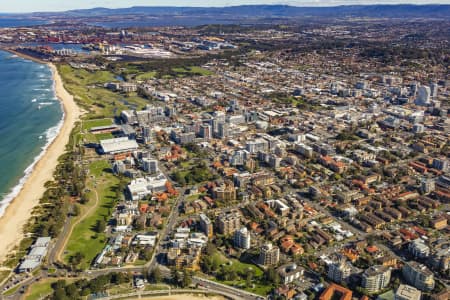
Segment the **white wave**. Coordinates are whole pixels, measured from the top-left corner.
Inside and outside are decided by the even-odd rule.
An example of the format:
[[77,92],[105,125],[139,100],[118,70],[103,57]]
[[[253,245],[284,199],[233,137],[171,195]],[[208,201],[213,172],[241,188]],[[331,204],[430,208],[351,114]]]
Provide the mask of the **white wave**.
[[51,91],[51,89],[47,88],[37,88],[33,89],[33,91]]
[[33,103],[37,101],[37,99],[35,98],[30,101],[33,102]]
[[44,106],[52,105],[55,103],[53,102],[39,102],[39,105]]

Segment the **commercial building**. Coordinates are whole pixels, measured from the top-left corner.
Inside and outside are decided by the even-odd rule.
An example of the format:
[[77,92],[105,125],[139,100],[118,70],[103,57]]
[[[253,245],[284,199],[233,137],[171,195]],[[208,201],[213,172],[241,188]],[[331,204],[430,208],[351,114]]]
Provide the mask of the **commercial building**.
[[143,170],[148,173],[153,174],[158,172],[158,161],[154,159],[147,158],[143,158],[142,160],[143,166]]
[[251,245],[251,237],[250,233],[245,226],[240,229],[235,231],[234,236],[234,246],[238,248],[245,249],[249,249]]
[[101,140],[100,143],[102,153],[107,154],[114,154],[132,151],[137,150],[139,147],[136,141],[137,140],[131,140],[127,138],[129,137],[122,137],[118,138],[115,138],[111,139]]
[[420,290],[425,291],[430,291],[434,289],[435,283],[434,276],[432,272],[425,266],[415,261],[411,261],[406,263],[402,269],[403,276],[408,283]]
[[420,300],[421,298],[421,291],[411,286],[403,284],[400,284],[395,294],[395,300]]
[[167,180],[163,173],[153,177],[148,177],[133,179],[127,187],[128,192],[131,199],[135,201],[143,199],[145,197],[150,195],[155,192],[161,192],[166,190],[166,186]]
[[32,246],[26,257],[24,261],[19,265],[18,270],[19,273],[30,272],[37,268],[41,264],[45,257],[48,251],[49,244],[51,240],[51,237],[39,237]]
[[375,293],[387,287],[389,284],[391,277],[391,271],[390,267],[382,266],[371,266],[363,273],[362,278],[362,287],[370,293]]
[[429,103],[430,105],[431,97],[431,92],[430,87],[426,86],[420,86],[418,90],[418,94],[415,100],[415,104],[418,105],[423,106],[427,106]]
[[271,243],[266,243],[261,247],[258,262],[260,265],[267,266],[272,266],[278,264],[279,260],[279,248]]

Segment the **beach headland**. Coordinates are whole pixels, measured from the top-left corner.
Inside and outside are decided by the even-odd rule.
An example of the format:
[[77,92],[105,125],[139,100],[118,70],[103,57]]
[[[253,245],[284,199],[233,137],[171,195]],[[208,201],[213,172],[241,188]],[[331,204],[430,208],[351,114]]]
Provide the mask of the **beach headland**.
[[47,64],[51,69],[54,82],[54,87],[57,98],[60,100],[64,113],[61,127],[59,132],[48,147],[34,167],[31,173],[18,194],[8,206],[3,216],[0,217],[0,239],[2,242],[0,246],[0,262],[5,260],[7,256],[22,239],[24,236],[23,227],[31,216],[33,208],[39,204],[39,200],[45,191],[45,183],[53,179],[53,175],[58,162],[58,158],[65,152],[65,148],[68,143],[71,132],[81,115],[81,111],[75,102],[73,96],[66,91],[64,87],[63,82],[54,64],[21,54],[21,53],[7,49],[5,50],[25,59],[29,59],[39,63]]

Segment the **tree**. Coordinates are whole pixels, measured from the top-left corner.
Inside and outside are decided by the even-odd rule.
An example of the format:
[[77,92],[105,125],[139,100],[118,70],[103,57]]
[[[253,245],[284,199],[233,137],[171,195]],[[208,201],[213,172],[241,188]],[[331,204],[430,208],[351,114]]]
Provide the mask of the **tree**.
[[97,221],[95,226],[95,230],[97,233],[101,233],[105,231],[106,227],[106,222],[102,219],[98,220]]
[[74,269],[82,263],[85,257],[83,253],[79,252],[77,252],[72,256],[70,257],[69,261],[73,269]]
[[80,198],[79,202],[81,203],[79,204],[85,204],[89,202],[89,197],[85,194],[83,194]]
[[174,285],[179,286],[180,284],[180,274],[178,270],[174,268],[173,270],[172,268],[171,274],[171,278]]
[[181,284],[182,287],[185,288],[190,286],[192,282],[191,274],[185,269],[183,271],[183,276]]
[[272,268],[267,269],[267,270],[265,273],[265,280],[269,283],[271,283],[275,285],[276,286],[278,286],[280,281],[279,275],[274,268],[270,267]]
[[157,267],[153,269],[150,274],[150,278],[149,278],[151,282],[156,283],[160,283],[162,280],[162,274],[160,269],[158,268],[160,267]]
[[80,214],[80,210],[79,206],[75,204],[74,206],[73,204],[71,215],[74,216],[78,216]]
[[246,286],[247,288],[251,287],[253,276],[253,272],[250,272],[250,271],[246,273],[245,276]]

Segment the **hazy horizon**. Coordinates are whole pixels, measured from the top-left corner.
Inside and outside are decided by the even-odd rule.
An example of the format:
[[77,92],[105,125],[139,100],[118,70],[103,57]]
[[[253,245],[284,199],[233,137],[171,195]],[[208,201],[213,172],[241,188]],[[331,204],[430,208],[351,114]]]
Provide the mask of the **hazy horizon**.
[[101,7],[110,8],[123,8],[135,6],[141,6],[154,7],[161,6],[165,7],[169,6],[176,7],[225,7],[243,5],[280,5],[303,6],[324,7],[346,5],[365,5],[388,4],[394,5],[397,4],[414,4],[418,5],[437,4],[450,4],[450,0],[443,0],[439,1],[431,0],[403,0],[393,1],[383,0],[379,1],[361,0],[312,0],[298,1],[294,0],[282,1],[252,0],[243,1],[241,0],[230,0],[226,1],[212,0],[205,5],[205,1],[193,0],[173,0],[159,1],[125,0],[121,1],[103,0],[81,0],[62,3],[60,0],[41,0],[38,2],[34,0],[19,0],[0,4],[0,13],[19,13],[42,12],[51,12],[64,11],[78,9],[85,9]]

